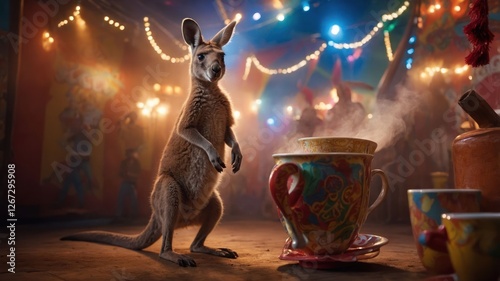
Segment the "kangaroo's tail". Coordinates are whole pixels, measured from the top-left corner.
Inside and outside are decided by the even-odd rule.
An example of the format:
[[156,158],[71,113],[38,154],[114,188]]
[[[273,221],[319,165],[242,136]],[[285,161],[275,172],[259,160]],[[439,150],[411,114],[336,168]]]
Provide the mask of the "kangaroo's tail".
[[153,213],[148,224],[140,234],[136,235],[126,235],[117,233],[102,231],[90,231],[82,232],[60,238],[61,240],[82,241],[93,242],[107,244],[126,248],[136,250],[140,250],[151,245],[161,237],[161,227],[155,215]]

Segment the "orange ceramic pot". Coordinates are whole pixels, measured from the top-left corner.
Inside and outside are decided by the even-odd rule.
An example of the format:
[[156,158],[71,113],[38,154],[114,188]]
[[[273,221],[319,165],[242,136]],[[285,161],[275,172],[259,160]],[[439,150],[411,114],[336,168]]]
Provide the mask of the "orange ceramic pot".
[[481,210],[489,212],[500,212],[500,128],[483,128],[461,134],[454,141],[452,147],[452,152],[455,184],[455,188],[462,188],[477,189],[481,190],[482,194]]

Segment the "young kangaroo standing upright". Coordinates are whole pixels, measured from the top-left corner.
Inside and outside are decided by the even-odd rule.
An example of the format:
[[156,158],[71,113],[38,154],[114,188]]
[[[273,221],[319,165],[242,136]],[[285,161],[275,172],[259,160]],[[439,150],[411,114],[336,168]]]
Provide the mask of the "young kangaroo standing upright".
[[219,89],[218,82],[225,73],[224,53],[221,48],[230,40],[236,23],[232,22],[222,29],[208,42],[204,41],[198,24],[193,19],[184,19],[182,23],[182,31],[184,39],[191,48],[192,55],[190,69],[192,88],[176,122],[175,128],[164,150],[155,184],[151,196],[152,214],[148,224],[142,233],[133,236],[101,231],[91,231],[79,233],[61,238],[63,240],[86,241],[109,244],[136,250],[140,250],[149,246],[162,237],[160,257],[183,266],[197,266],[191,257],[174,252],[172,246],[174,229],[192,225],[201,225],[200,229],[190,247],[191,252],[204,253],[229,258],[238,258],[237,253],[227,248],[210,248],[204,245],[205,240],[222,216],[223,207],[217,187],[219,174],[226,167],[223,161],[226,144],[231,147],[232,170],[235,174],[240,168],[242,157],[239,146],[231,127],[234,123],[229,98]]

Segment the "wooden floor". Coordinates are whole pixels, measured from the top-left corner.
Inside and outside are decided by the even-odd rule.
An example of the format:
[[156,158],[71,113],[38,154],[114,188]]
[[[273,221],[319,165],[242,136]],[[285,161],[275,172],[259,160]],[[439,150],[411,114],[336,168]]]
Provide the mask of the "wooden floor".
[[[353,263],[343,263],[342,267],[332,270],[318,270],[301,268],[296,262],[284,261],[278,259],[287,236],[278,220],[237,220],[225,219],[207,239],[207,246],[231,248],[239,253],[239,259],[226,259],[200,254],[189,254],[189,246],[198,228],[189,228],[176,231],[174,238],[174,248],[179,252],[191,255],[199,266],[192,268],[184,268],[158,258],[160,241],[142,251],[134,251],[111,246],[82,242],[59,241],[59,237],[81,230],[101,229],[131,234],[138,233],[143,226],[110,225],[81,227],[62,227],[56,224],[47,226],[35,225],[21,226],[16,229],[16,274],[7,273],[6,263],[2,262],[0,280],[34,280],[38,281],[85,280],[125,281],[170,280],[314,280],[422,280],[429,276],[419,262],[413,242],[409,225],[377,225],[371,224],[363,226],[362,233],[381,235],[389,239],[389,244],[382,247],[380,255],[372,259]],[[2,260],[6,258],[6,244],[2,241]]]

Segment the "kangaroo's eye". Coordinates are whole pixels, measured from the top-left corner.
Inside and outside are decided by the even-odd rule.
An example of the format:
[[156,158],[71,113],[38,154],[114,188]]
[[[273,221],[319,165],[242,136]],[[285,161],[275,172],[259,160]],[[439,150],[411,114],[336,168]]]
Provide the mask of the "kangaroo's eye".
[[203,61],[205,58],[205,54],[198,54],[197,57],[199,61]]

